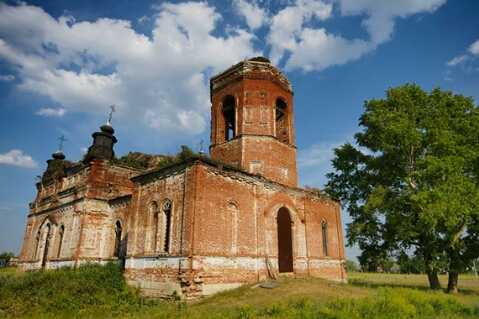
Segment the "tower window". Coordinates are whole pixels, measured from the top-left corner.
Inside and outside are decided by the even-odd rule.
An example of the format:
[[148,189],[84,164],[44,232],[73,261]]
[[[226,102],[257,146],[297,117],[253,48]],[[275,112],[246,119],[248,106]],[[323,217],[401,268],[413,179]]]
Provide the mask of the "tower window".
[[276,106],[275,110],[276,114],[275,116],[276,126],[276,138],[282,142],[286,143],[290,143],[289,130],[289,123],[288,108],[286,102],[282,99],[276,99]]
[[233,96],[228,96],[222,100],[222,112],[224,119],[224,136],[225,140],[228,140],[234,137],[236,132],[235,129],[235,100]]

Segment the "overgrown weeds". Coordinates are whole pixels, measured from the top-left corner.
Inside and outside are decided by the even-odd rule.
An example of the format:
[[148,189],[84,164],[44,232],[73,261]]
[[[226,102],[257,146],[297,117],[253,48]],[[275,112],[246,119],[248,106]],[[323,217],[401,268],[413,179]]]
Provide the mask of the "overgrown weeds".
[[[188,302],[180,299],[178,293],[176,300],[166,302],[153,300],[143,297],[137,289],[127,285],[118,265],[111,263],[104,266],[89,264],[74,268],[63,268],[52,271],[34,271],[18,274],[7,274],[0,277],[0,318],[94,318],[117,317],[140,318],[320,318],[336,319],[397,318],[477,318],[479,314],[479,286],[476,282],[468,288],[469,294],[452,295],[426,289],[421,286],[397,286],[395,279],[392,283],[376,282],[372,285],[341,284],[310,277],[294,278],[282,278],[282,284],[274,289],[265,289],[252,285],[246,285],[234,290],[226,291],[195,302]],[[352,281],[360,281],[359,277]]]
[[141,296],[138,290],[127,285],[123,276],[120,266],[114,263],[109,263],[103,266],[91,263],[74,268],[66,267],[50,271],[40,270],[30,271],[23,273],[0,276],[0,308],[6,317],[31,317],[35,315],[66,316],[81,313],[88,309],[94,308],[100,313],[111,315],[136,312],[142,305],[151,304],[151,301]]

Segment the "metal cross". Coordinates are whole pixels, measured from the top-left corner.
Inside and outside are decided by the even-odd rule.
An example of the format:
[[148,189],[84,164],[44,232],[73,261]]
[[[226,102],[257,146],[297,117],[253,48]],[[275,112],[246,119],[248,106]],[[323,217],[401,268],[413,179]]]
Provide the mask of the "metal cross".
[[203,154],[203,142],[205,142],[201,139],[199,144],[198,144],[200,149],[199,152],[201,154]]
[[60,139],[59,150],[62,151],[63,142],[67,141],[64,137],[64,135],[62,135],[59,139],[58,137],[59,141]]
[[111,108],[111,112],[110,113],[108,122],[111,122],[112,116],[113,113],[116,112],[115,109],[115,105],[111,105],[110,108]]

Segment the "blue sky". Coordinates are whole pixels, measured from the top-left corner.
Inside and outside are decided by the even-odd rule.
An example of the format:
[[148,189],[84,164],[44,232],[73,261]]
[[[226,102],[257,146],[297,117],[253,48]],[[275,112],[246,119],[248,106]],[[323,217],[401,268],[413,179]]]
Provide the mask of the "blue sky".
[[[174,154],[185,144],[197,151],[200,140],[209,141],[210,104],[209,99],[209,77],[242,60],[264,55],[288,77],[293,86],[299,181],[301,186],[322,187],[326,182],[324,175],[331,171],[332,149],[354,138],[365,100],[384,97],[386,88],[415,83],[428,91],[436,87],[473,97],[477,106],[479,99],[479,1],[475,0],[307,0],[157,1],[127,1],[53,0],[22,2],[0,1],[0,251],[20,252],[30,203],[36,197],[35,178],[46,169],[46,161],[58,149],[61,135],[65,137],[63,152],[70,161],[79,161],[92,142],[91,134],[107,121],[111,104],[117,106],[112,122],[118,141],[114,151],[120,156],[132,151],[156,154]],[[355,248],[346,250],[346,257],[353,260],[359,253]],[[350,220],[345,209],[342,214],[344,224]]]

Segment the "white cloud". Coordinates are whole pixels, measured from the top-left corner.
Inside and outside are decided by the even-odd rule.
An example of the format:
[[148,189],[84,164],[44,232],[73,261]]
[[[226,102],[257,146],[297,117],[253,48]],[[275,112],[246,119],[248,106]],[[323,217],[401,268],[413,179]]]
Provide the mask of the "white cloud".
[[342,65],[349,61],[358,59],[364,54],[371,50],[371,46],[367,42],[358,39],[351,41],[329,34],[323,29],[304,29],[300,37],[301,41],[298,45],[298,50],[292,54],[286,65],[287,69],[301,68],[306,71],[317,70],[321,70],[334,65]]
[[267,12],[264,8],[260,8],[258,1],[254,0],[250,2],[246,0],[234,0],[233,4],[238,14],[244,17],[248,26],[251,30],[255,30],[268,23],[269,19]]
[[[272,21],[267,40],[272,47],[270,55],[270,59],[273,64],[278,64],[281,60],[286,52],[291,52],[293,57],[296,52],[300,51],[301,40],[304,26],[314,18],[321,20],[325,20],[331,17],[332,11],[332,4],[326,4],[321,1],[298,0],[294,5],[288,6],[277,13],[271,20]],[[285,69],[291,69],[296,67],[296,65],[286,64]],[[309,61],[302,61],[307,63]]]
[[468,50],[471,53],[475,55],[479,55],[479,40],[477,40],[472,44],[471,44]]
[[38,163],[34,161],[32,157],[25,154],[20,150],[14,149],[4,154],[0,154],[0,163],[5,164],[12,165],[29,168],[34,168],[38,167]]
[[375,49],[380,44],[390,40],[393,33],[396,18],[405,18],[414,14],[433,12],[447,0],[427,0],[423,1],[409,0],[386,1],[380,0],[337,0],[333,3],[338,3],[343,16],[366,16],[361,25],[368,31],[369,39],[347,39],[338,34],[331,34],[325,28],[311,26],[312,19],[324,20],[332,17],[332,10],[333,2],[323,1],[297,0],[291,5],[278,12],[272,19],[271,29],[268,35],[268,42],[272,47],[270,57],[272,63],[276,64],[289,56],[285,62],[285,70],[301,69],[305,71],[321,70],[333,65],[341,65],[353,60],[356,60]]
[[[334,65],[340,65],[359,58],[375,49],[378,43],[390,39],[394,26],[394,19],[418,13],[435,11],[445,0],[398,0],[393,3],[376,0],[339,0],[335,2],[316,0],[292,0],[269,6],[270,1],[250,0],[235,0],[235,13],[244,16],[247,26],[232,25],[212,6],[205,2],[164,3],[156,6],[156,15],[151,17],[143,16],[137,20],[152,27],[151,37],[136,33],[129,21],[103,18],[93,22],[76,20],[71,16],[52,17],[40,8],[21,3],[11,6],[0,2],[0,59],[14,69],[19,80],[18,88],[47,96],[60,104],[62,109],[55,111],[51,109],[39,110],[37,114],[61,116],[62,112],[73,111],[93,114],[107,118],[109,105],[116,104],[117,110],[116,117],[131,125],[150,127],[162,135],[175,135],[186,137],[203,132],[208,124],[210,106],[208,81],[210,76],[243,59],[264,54],[253,46],[259,35],[266,36],[266,48],[270,50],[269,57],[273,64],[287,71],[297,69],[305,71],[321,70]],[[343,15],[365,15],[363,24],[370,34],[370,39],[348,39],[338,34],[332,34],[322,26],[323,21],[333,18],[333,6],[339,4]]]
[[142,17],[138,19],[138,23],[142,25],[146,25],[146,24],[150,23],[151,19],[150,18],[146,16],[142,16]]
[[262,54],[252,48],[253,33],[237,28],[231,28],[226,37],[211,35],[223,17],[204,2],[194,3],[167,4],[158,7],[158,13],[155,19],[152,39],[134,32],[129,21],[109,19],[100,19],[94,22],[76,22],[73,17],[65,16],[55,19],[41,9],[21,3],[17,6],[9,6],[0,2],[0,58],[15,67],[21,82],[18,88],[49,96],[61,104],[64,109],[101,115],[106,118],[111,104],[118,106],[116,116],[133,125],[148,125],[164,134],[187,136],[204,131],[209,113],[208,81],[205,77],[205,70],[219,71],[240,60]]
[[394,20],[397,18],[403,18],[420,13],[430,13],[436,10],[446,2],[446,0],[397,0],[393,1],[375,0],[337,0],[340,4],[342,15],[368,15],[367,19],[363,20],[363,25],[367,30],[371,38],[372,44],[377,45],[390,40],[394,29]]
[[43,116],[52,117],[62,117],[66,112],[66,110],[62,108],[55,109],[47,108],[41,108],[40,110],[35,113],[35,114]]
[[3,81],[7,82],[12,81],[16,78],[12,75],[0,75],[0,81]]
[[[460,69],[465,72],[477,71],[479,68],[473,65],[475,60],[475,56],[479,54],[479,40],[476,40],[467,48],[466,53],[460,55],[445,63],[449,67],[453,67],[460,66]],[[447,71],[450,72],[450,70]]]
[[469,59],[468,55],[461,55],[454,58],[446,63],[447,66],[455,66],[468,60]]

